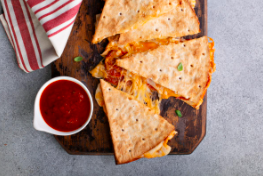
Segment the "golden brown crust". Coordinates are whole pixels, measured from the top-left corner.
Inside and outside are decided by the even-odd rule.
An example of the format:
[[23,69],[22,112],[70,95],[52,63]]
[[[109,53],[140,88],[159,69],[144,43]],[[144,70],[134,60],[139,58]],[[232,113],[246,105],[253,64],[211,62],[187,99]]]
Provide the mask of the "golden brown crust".
[[151,109],[137,101],[132,96],[120,91],[113,87],[108,83],[101,79],[101,87],[107,112],[107,116],[109,121],[110,127],[110,131],[113,143],[115,156],[117,164],[121,164],[128,163],[137,159],[141,158],[143,154],[149,151],[155,147],[167,138],[172,131],[174,131],[174,126],[169,123],[162,117],[155,113]]
[[199,23],[198,17],[197,17],[188,0],[179,0],[179,5],[172,10],[157,18],[154,18],[150,20],[143,25],[136,29],[127,32],[120,35],[119,44],[121,45],[137,41],[142,41],[147,40],[154,39],[158,38],[159,39],[170,37],[179,37],[196,34],[200,32]]
[[178,4],[178,0],[132,0],[107,0],[104,7],[97,27],[93,38],[92,43],[99,43],[102,39],[122,33],[135,29],[149,20],[155,17],[157,17],[175,8]]
[[[211,60],[209,48],[208,41],[207,37],[200,37],[202,38],[195,39],[177,44],[172,43],[167,45],[163,45],[153,50],[145,52],[135,54],[128,57],[117,60],[116,63],[117,65],[126,69],[134,73],[153,80],[154,82],[175,92],[178,96],[178,98],[182,98],[185,102],[194,107],[198,109],[202,102],[203,97],[208,87],[211,80],[211,76],[214,69],[215,65],[213,60]],[[183,66],[183,71],[178,71],[178,66],[181,62]]]

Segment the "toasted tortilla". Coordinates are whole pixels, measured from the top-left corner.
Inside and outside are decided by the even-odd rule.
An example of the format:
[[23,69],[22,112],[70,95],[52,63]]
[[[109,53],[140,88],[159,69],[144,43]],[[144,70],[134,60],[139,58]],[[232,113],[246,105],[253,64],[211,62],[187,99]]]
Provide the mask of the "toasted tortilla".
[[155,17],[157,17],[174,9],[178,4],[178,0],[144,0],[140,1],[136,0],[107,0],[104,7],[93,38],[92,43],[97,43],[105,38],[129,31],[135,29],[146,22]]
[[[202,102],[207,89],[210,85],[212,73],[215,71],[215,64],[213,59],[210,55],[208,39],[207,37],[203,37],[191,40],[176,44],[172,43],[166,45],[162,45],[155,49],[148,51],[134,54],[125,58],[119,59],[116,62],[117,65],[143,77],[151,79],[154,82],[175,92],[178,98],[182,99],[184,101],[195,108],[198,109]],[[183,70],[179,72],[178,67],[181,62]]]
[[169,135],[174,131],[175,127],[168,122],[149,108],[143,104],[134,99],[134,97],[117,89],[113,87],[108,83],[101,79],[100,82],[106,108],[106,111],[110,127],[110,131],[113,143],[115,156],[117,164],[121,164],[128,163],[132,161],[136,160],[144,156],[144,154],[150,151],[167,139]]
[[120,45],[125,45],[123,44],[129,43],[148,40],[153,39],[160,39],[170,37],[179,37],[196,34],[200,32],[199,23],[198,17],[197,17],[188,0],[179,0],[179,5],[172,10],[157,18],[154,18],[150,20],[143,25],[136,29],[127,32],[120,35],[119,42]]

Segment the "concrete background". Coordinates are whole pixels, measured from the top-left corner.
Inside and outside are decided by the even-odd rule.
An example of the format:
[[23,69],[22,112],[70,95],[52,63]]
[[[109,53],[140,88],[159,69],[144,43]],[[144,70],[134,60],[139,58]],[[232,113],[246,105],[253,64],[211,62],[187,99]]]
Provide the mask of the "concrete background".
[[51,72],[49,67],[27,74],[18,68],[13,50],[0,24],[0,153],[0,175],[6,176],[13,175],[103,175],[183,175],[191,176],[218,175],[263,175],[263,137],[262,133],[263,127],[263,111],[262,107],[263,99],[262,89],[263,85],[263,24],[263,0],[242,1],[230,0],[222,0],[218,1],[208,0],[208,33],[216,42],[216,48],[215,59],[217,66],[208,95],[207,133],[205,138],[193,154],[186,156],[170,156],[150,160],[142,159],[127,165],[116,166],[113,156],[71,156],[64,151],[51,135],[35,131],[32,126],[33,110],[33,104],[36,93],[43,83],[50,79]]

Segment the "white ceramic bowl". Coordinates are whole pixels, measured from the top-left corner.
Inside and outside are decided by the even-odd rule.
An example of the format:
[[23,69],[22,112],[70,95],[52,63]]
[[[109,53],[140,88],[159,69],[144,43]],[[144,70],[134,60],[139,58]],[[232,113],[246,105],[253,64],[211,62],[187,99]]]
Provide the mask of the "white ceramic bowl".
[[[39,91],[35,99],[34,110],[34,116],[33,125],[36,130],[45,132],[56,135],[65,136],[72,135],[77,133],[84,129],[90,121],[93,113],[93,102],[92,97],[89,91],[83,83],[82,83],[78,80],[74,78],[66,76],[58,76],[60,77],[56,77],[50,80],[43,85]],[[40,109],[40,98],[43,92],[47,86],[56,81],[58,81],[59,80],[66,80],[71,81],[79,85],[84,89],[88,96],[90,101],[90,114],[88,119],[81,127],[76,130],[68,132],[64,132],[56,130],[49,126],[44,120],[41,114]]]

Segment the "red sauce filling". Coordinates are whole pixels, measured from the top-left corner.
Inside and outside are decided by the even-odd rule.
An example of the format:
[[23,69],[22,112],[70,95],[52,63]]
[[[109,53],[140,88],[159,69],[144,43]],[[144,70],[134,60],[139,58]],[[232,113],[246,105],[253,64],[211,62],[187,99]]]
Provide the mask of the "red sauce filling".
[[87,94],[83,88],[77,84],[71,81],[64,80],[60,80],[50,84],[43,92],[40,99],[40,110],[44,120],[51,127],[56,130],[66,132],[73,131],[81,127],[87,121],[90,114],[90,102],[89,98]]
[[116,64],[115,66],[116,58],[114,57],[117,57],[116,52],[117,51],[111,51],[107,56],[105,60],[105,65],[107,72],[108,73],[106,78],[104,79],[108,82],[109,82],[114,85],[117,86],[119,81],[122,81],[123,77],[124,78],[121,74],[122,70],[123,70],[122,68],[117,66]]

